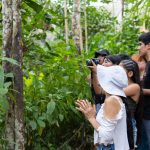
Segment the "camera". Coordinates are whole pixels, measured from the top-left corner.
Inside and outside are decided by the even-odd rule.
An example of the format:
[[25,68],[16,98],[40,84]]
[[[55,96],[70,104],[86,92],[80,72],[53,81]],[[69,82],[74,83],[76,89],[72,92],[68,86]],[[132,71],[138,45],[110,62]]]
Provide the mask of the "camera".
[[97,65],[101,62],[100,61],[98,58],[93,58],[90,60],[86,60],[86,65],[89,66],[93,66],[92,61]]

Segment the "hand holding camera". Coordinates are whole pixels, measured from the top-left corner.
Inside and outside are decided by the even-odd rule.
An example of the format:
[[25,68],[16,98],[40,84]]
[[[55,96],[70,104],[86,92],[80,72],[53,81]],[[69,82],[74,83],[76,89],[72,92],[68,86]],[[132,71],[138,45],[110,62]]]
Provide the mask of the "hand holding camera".
[[88,66],[93,66],[93,63],[92,62],[96,63],[95,64],[95,65],[100,64],[100,60],[97,58],[93,58],[90,60],[86,60],[87,67]]
[[88,67],[89,69],[90,67],[90,69],[94,75],[95,74],[97,73],[97,66],[99,63],[100,62],[99,59],[95,58],[94,58],[90,60],[85,61],[87,62],[86,63]]

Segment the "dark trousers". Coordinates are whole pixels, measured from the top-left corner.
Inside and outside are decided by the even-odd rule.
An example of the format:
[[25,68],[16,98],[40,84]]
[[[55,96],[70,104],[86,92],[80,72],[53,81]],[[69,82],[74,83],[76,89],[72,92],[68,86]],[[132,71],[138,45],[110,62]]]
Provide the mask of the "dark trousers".
[[146,134],[144,127],[143,125],[142,128],[142,134],[141,143],[138,147],[137,150],[149,150],[148,146],[148,142]]

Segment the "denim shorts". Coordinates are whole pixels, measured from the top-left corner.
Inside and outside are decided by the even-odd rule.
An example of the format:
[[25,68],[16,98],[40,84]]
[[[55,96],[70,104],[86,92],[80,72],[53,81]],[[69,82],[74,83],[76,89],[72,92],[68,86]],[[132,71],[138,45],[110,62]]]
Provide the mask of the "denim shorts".
[[109,144],[106,146],[103,144],[99,144],[98,146],[97,144],[97,149],[95,150],[115,150],[114,144]]

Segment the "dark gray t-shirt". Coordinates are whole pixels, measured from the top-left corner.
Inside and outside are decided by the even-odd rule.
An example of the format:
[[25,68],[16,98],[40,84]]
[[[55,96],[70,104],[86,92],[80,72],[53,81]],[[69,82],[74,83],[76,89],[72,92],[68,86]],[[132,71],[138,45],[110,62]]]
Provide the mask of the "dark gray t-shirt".
[[[144,109],[143,110],[143,118],[147,120],[150,120],[150,95],[144,95],[143,100]],[[146,66],[143,82],[143,88],[146,89],[150,89],[150,61],[148,61]]]

